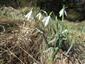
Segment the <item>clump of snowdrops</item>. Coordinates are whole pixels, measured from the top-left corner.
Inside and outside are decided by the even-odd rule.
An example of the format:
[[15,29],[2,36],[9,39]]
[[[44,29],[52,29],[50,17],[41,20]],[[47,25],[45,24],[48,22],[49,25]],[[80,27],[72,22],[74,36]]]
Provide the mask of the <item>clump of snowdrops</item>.
[[[49,15],[46,11],[42,10],[41,9],[38,13],[37,12],[35,16],[33,13],[33,9],[29,10],[31,11],[29,12],[25,15],[26,20],[28,20],[30,22],[39,22],[40,25],[36,28],[41,34],[42,32],[42,34],[44,38],[43,51],[42,55],[45,54],[48,56],[47,60],[48,58],[47,62],[48,61],[47,63],[49,64],[49,61],[51,63],[58,57],[56,56],[58,52],[62,47],[64,43],[64,41],[72,41],[72,44],[67,48],[69,49],[65,51],[68,51],[64,54],[67,55],[68,55],[68,54],[70,51],[73,45],[74,41],[69,39],[71,37],[67,36],[69,35],[69,31],[64,25],[64,16],[67,16],[66,9],[65,11],[65,6],[62,6],[64,7],[60,10],[59,15],[62,19],[63,20],[59,20],[58,21],[57,16],[54,15],[53,12],[50,12]],[[53,15],[54,18],[52,18]],[[46,32],[43,32],[44,31]]]

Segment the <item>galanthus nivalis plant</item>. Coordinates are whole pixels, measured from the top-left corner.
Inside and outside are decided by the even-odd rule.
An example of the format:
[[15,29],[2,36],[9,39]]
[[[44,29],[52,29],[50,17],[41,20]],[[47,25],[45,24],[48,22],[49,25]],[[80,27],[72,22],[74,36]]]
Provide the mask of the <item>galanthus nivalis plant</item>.
[[63,15],[67,16],[67,13],[65,9],[65,6],[62,6],[64,7],[60,10],[59,15],[61,18]]

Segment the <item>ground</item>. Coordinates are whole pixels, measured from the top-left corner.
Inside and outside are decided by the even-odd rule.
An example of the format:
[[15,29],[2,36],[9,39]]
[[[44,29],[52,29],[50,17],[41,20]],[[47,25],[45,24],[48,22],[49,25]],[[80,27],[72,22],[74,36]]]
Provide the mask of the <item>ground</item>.
[[[40,23],[36,22],[29,22],[25,20],[23,20],[23,15],[24,14],[26,14],[21,11],[18,10],[13,9],[12,8],[13,12],[9,13],[9,12],[7,13],[5,12],[1,13],[0,20],[0,63],[3,64],[84,64],[85,58],[85,51],[84,53],[85,47],[85,21],[79,22],[69,22],[68,20],[64,20],[63,25],[64,23],[64,27],[69,31],[69,34],[67,36],[63,37],[64,39],[63,39],[63,43],[61,47],[58,51],[57,53],[54,53],[53,49],[56,49],[54,45],[52,46],[47,47],[45,41],[48,41],[50,39],[50,34],[53,33],[51,36],[51,42],[53,43],[52,41],[54,38],[55,33],[48,30],[50,29],[46,28],[45,30],[42,30],[44,29],[40,30],[44,32],[44,34],[38,30],[39,29],[41,29],[41,25]],[[71,49],[68,53],[69,54],[66,54],[68,50],[68,48],[69,50],[72,42],[73,44],[73,45]],[[13,17],[19,14],[20,14],[18,17],[20,18]],[[55,56],[55,59],[53,60],[52,56]],[[17,11],[19,11],[15,14],[13,14]],[[55,31],[55,28],[54,31],[56,32],[58,32],[58,30]],[[7,10],[9,9],[5,8],[5,10]],[[68,39],[65,39],[66,38],[68,37]],[[61,38],[60,42],[62,40]],[[11,11],[11,9],[9,10],[10,11]],[[27,8],[26,11],[27,13]],[[12,13],[12,15],[10,14]],[[22,15],[21,13],[23,13]],[[37,29],[35,28],[39,28]],[[48,40],[46,40],[47,38]],[[4,14],[6,15],[3,15]],[[60,37],[59,38],[60,40]]]

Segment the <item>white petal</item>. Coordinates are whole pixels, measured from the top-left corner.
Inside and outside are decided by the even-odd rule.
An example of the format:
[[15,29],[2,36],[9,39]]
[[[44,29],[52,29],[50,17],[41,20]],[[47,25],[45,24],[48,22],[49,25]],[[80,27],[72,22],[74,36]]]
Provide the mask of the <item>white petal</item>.
[[63,32],[62,30],[62,34],[68,32],[68,30],[66,28]]
[[49,16],[45,17],[42,21],[43,22],[45,27],[47,26],[51,18],[49,17],[51,16]]
[[41,20],[43,17],[41,13],[39,13],[35,16],[39,19],[37,20]]
[[32,13],[32,11],[31,11],[25,15],[25,17],[29,17]]
[[65,16],[67,16],[67,12],[65,10],[64,12]]
[[64,9],[61,9],[59,13],[60,18],[63,14],[64,12]]
[[45,21],[45,26],[47,26],[50,20],[50,16],[48,16],[46,22]]
[[44,23],[46,21],[47,17],[46,17],[41,21]]
[[26,17],[24,18],[27,18],[28,21],[32,16],[32,10],[24,16]]

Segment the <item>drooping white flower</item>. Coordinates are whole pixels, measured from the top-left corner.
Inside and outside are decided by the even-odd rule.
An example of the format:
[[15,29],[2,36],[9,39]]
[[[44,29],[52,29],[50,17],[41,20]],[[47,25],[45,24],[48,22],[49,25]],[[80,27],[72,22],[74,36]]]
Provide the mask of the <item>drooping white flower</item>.
[[66,8],[62,8],[59,13],[59,15],[60,17],[64,15],[64,13],[67,17],[67,13],[65,9]]
[[26,20],[30,20],[28,21],[33,20],[34,20],[34,17],[32,13],[33,13],[32,9],[30,12],[25,15]]
[[32,14],[32,9],[30,12],[25,15],[25,17],[29,19],[30,18]]
[[40,20],[43,18],[43,15],[39,12],[36,16],[37,19]]
[[62,34],[69,32],[68,31],[66,28],[63,32],[62,30]]
[[64,10],[65,16],[67,16],[67,14],[66,10]]
[[42,21],[45,27],[46,27],[51,19],[51,18],[52,17],[49,16],[45,17]]

